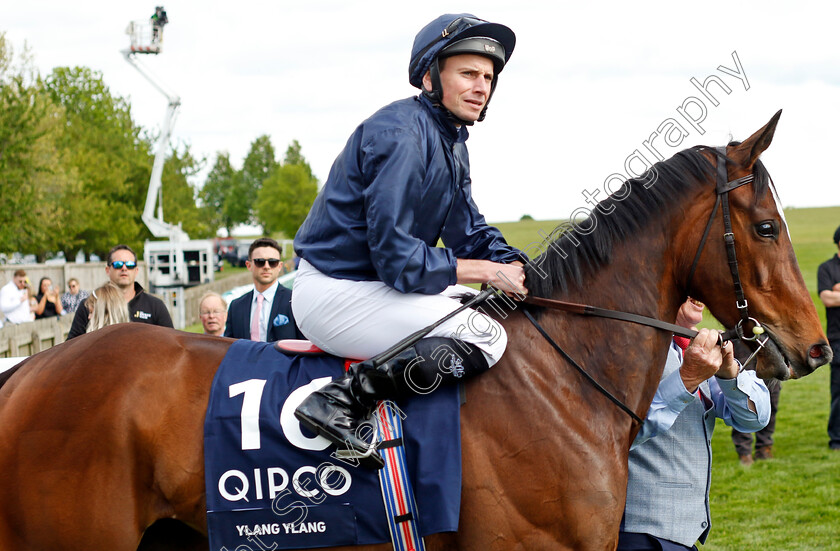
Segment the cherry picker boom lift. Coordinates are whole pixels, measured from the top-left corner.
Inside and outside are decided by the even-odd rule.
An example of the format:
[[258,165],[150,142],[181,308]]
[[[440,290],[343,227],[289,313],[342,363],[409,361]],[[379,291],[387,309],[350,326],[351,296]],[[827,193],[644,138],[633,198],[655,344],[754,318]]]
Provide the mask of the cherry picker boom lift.
[[[185,326],[185,303],[184,290],[188,287],[213,281],[214,270],[213,244],[208,240],[190,240],[179,224],[175,225],[165,222],[163,218],[162,185],[161,177],[172,130],[181,102],[180,97],[172,93],[141,64],[138,57],[142,55],[156,55],[162,52],[164,26],[168,23],[166,13],[160,5],[148,21],[132,21],[126,30],[130,37],[130,47],[122,51],[123,57],[154,87],[167,98],[168,104],[157,147],[144,209],[141,218],[154,237],[165,241],[145,241],[144,251],[150,291],[163,297],[172,314],[175,327],[180,329]],[[154,212],[157,203],[157,217]]]

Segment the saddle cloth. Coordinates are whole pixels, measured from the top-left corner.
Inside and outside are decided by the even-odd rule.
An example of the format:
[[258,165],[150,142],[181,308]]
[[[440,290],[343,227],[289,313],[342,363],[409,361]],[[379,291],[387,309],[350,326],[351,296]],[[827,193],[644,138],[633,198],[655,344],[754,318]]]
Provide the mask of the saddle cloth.
[[[233,343],[215,375],[205,420],[204,448],[208,527],[211,551],[234,550],[244,545],[252,549],[293,549],[391,542],[377,472],[356,467],[331,456],[337,449],[300,426],[292,412],[309,393],[344,373],[344,360],[332,356],[290,355],[278,351],[272,344],[240,340]],[[461,464],[458,387],[443,387],[430,394],[410,397],[391,406],[402,418],[409,475],[416,494],[419,528],[422,535],[457,530],[460,502]]]

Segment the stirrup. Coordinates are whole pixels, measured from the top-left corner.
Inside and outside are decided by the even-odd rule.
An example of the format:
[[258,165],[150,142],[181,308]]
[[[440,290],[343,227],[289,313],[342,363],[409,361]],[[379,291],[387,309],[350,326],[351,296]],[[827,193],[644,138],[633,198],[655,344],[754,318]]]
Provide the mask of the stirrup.
[[361,452],[354,448],[347,445],[338,448],[334,453],[334,457],[340,460],[355,464],[356,462],[360,466],[370,469],[377,470],[384,467],[385,462],[381,455],[378,453],[376,443],[372,443],[365,452]]

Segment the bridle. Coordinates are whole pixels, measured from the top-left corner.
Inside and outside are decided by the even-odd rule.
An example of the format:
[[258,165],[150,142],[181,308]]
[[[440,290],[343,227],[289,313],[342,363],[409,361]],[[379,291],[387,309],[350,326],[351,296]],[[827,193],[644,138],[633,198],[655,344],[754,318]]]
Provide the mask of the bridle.
[[[734,180],[728,180],[728,170],[726,164],[728,160],[725,147],[716,148],[717,168],[716,201],[708,221],[689,272],[686,288],[690,289],[697,266],[717,211],[721,207],[724,226],[724,233],[723,238],[734,289],[736,305],[740,318],[733,330],[737,339],[744,341],[755,341],[759,335],[764,333],[764,328],[758,321],[749,316],[748,302],[744,294],[738,267],[735,245],[735,239],[732,227],[729,204],[729,192],[742,186],[754,182],[754,174],[750,174]],[[747,336],[744,330],[744,324],[752,324],[751,335]],[[762,345],[762,341],[757,341]]]
[[[764,327],[755,319],[749,316],[748,303],[744,293],[739,272],[735,247],[735,238],[732,229],[728,192],[755,181],[755,177],[753,173],[734,180],[729,180],[725,147],[715,148],[716,162],[716,200],[703,234],[690,269],[686,288],[690,289],[696,269],[717,212],[721,207],[724,226],[723,238],[734,289],[736,305],[740,318],[735,327],[720,334],[718,343],[722,346],[728,340],[754,341],[759,345],[740,368],[743,369],[767,343],[769,336],[764,335],[764,341],[758,338],[765,333]],[[538,306],[581,314],[626,321],[672,332],[677,335],[689,338],[696,336],[697,332],[680,326],[645,316],[552,299],[526,296],[524,302]],[[641,424],[643,420],[625,404],[618,399],[596,381],[551,338],[528,310],[524,310],[524,315],[561,356],[574,367],[603,394],[637,422]],[[750,335],[746,335],[744,327],[751,324]]]

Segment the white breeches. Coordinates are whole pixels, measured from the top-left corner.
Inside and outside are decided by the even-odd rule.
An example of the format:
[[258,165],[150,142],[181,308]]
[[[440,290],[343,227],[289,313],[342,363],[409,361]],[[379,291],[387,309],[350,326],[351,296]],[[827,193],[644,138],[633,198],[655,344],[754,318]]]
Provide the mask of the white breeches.
[[[416,331],[430,325],[458,308],[461,304],[450,296],[466,293],[475,293],[474,289],[458,285],[451,286],[438,295],[399,292],[378,281],[354,281],[329,277],[301,258],[294,284],[291,307],[299,328],[306,337],[321,349],[337,356],[363,360],[377,355]],[[479,348],[485,355],[490,367],[501,358],[507,343],[507,335],[500,324],[478,310],[467,309],[430,332],[427,337],[458,338]]]

